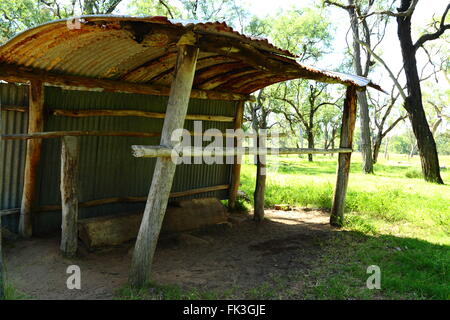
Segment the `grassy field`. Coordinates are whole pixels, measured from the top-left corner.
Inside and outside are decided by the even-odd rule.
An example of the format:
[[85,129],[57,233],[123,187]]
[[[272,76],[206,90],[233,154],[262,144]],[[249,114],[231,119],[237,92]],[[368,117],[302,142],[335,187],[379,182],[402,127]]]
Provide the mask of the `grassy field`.
[[[420,178],[420,163],[417,157],[410,159],[402,155],[391,156],[389,160],[383,159],[375,167],[375,175],[365,175],[361,173],[361,158],[359,154],[353,154],[352,164],[346,203],[346,226],[339,232],[335,232],[329,241],[323,244],[323,253],[307,274],[294,271],[288,275],[274,279],[248,292],[240,293],[238,297],[254,299],[450,299],[450,186],[427,183]],[[300,207],[319,208],[329,210],[335,182],[336,157],[316,156],[313,163],[308,162],[305,157],[289,156],[268,158],[268,170],[266,196],[265,201],[268,208],[276,204],[287,204]],[[234,293],[211,293],[198,290],[186,292],[176,287],[153,285],[149,294],[148,288],[137,293],[124,287],[117,296],[122,299],[186,299],[237,298]],[[252,198],[255,181],[255,166],[250,163],[251,158],[246,158],[241,171],[241,189]],[[367,270],[368,265],[378,265],[381,271],[381,290],[370,290],[366,288]],[[445,182],[450,184],[450,169],[442,169],[442,175]],[[450,156],[440,158],[442,167],[450,168]],[[292,283],[305,283],[300,293],[292,288]],[[251,209],[252,203],[241,202],[242,206]]]
[[[304,297],[316,299],[380,298],[431,299],[450,299],[450,186],[427,183],[420,179],[420,163],[417,157],[410,159],[401,155],[391,156],[389,160],[380,159],[380,163],[376,165],[374,175],[361,174],[361,157],[356,153],[353,158],[346,202],[346,226],[343,232],[337,233],[326,247],[325,253],[310,275],[310,285]],[[266,207],[284,203],[297,206],[329,209],[335,181],[336,161],[328,157],[319,156],[311,163],[297,156],[268,158],[269,170],[267,178]],[[379,265],[382,273],[382,290],[369,290],[361,285],[368,276],[365,268],[369,265]],[[251,196],[255,181],[255,167],[247,158],[242,171],[242,189]],[[450,169],[442,169],[442,175],[445,182],[450,184]],[[450,168],[450,157],[441,157],[441,167]]]

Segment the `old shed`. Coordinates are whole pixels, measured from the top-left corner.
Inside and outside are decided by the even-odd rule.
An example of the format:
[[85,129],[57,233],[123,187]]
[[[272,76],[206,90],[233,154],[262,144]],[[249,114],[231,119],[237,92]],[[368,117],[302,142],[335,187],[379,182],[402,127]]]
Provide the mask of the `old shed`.
[[[0,47],[0,79],[6,82],[0,84],[1,122],[0,206],[3,224],[25,237],[63,227],[63,241],[72,241],[76,234],[73,224],[77,217],[90,217],[133,210],[145,210],[134,255],[130,280],[134,284],[142,284],[148,277],[154,249],[169,198],[214,196],[234,203],[239,183],[239,164],[186,164],[175,166],[166,155],[171,151],[170,133],[181,126],[193,131],[193,120],[202,121],[203,129],[216,128],[222,130],[242,127],[243,102],[251,99],[250,94],[273,83],[300,78],[348,86],[344,109],[340,149],[332,151],[339,153],[338,176],[333,208],[332,223],[341,224],[349,168],[356,109],[356,90],[364,90],[366,86],[380,88],[364,78],[308,67],[297,62],[294,55],[270,44],[267,40],[248,37],[235,31],[224,23],[212,22],[177,21],[161,17],[87,16],[81,18],[55,21],[27,30]],[[146,145],[140,149],[142,158],[132,157],[131,147],[135,145]],[[299,148],[286,153],[303,153]]]

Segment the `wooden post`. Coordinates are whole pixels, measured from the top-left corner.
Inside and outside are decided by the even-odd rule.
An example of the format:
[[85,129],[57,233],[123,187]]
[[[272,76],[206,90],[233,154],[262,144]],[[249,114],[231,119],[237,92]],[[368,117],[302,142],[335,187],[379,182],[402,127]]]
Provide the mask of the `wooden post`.
[[[231,183],[229,193],[229,202],[228,204],[230,209],[235,209],[236,203],[237,195],[240,183],[240,178],[241,164],[242,156],[234,156],[234,163],[232,169]],[[237,107],[235,116],[234,129],[236,130],[242,128],[244,110],[245,102],[240,100]],[[242,143],[239,138],[235,139],[236,147],[239,147]]]
[[[38,167],[40,159],[42,140],[40,139],[35,139],[27,141],[27,151],[25,160],[24,181],[19,224],[19,232],[22,237],[31,237],[32,233],[32,211],[35,199],[35,193]],[[29,88],[29,102],[28,125],[28,133],[41,132],[43,131],[43,116],[44,94],[44,87],[42,82],[38,80],[34,81],[31,81]]]
[[4,295],[5,290],[4,281],[5,277],[4,276],[3,259],[2,252],[2,221],[1,223],[2,218],[0,214],[0,300],[3,300],[5,297],[5,293]]
[[62,205],[62,214],[61,239],[60,250],[64,256],[72,257],[75,256],[77,250],[78,236],[78,229],[77,225],[78,215],[78,169],[79,147],[79,141],[77,137],[67,136],[62,138],[61,165],[61,182],[60,186]]
[[[344,216],[345,200],[350,168],[351,153],[339,153],[337,169],[337,179],[332,209],[331,211],[330,224],[334,226],[341,227],[344,221]],[[344,103],[340,142],[340,148],[352,148],[353,136],[355,125],[357,104],[356,87],[354,86],[348,86],[346,93],[346,97]]]
[[[157,158],[152,181],[133,255],[129,279],[130,284],[134,287],[141,287],[149,282],[152,262],[158,239],[162,223],[166,210],[175,171],[176,165],[171,158]],[[177,60],[169,97],[167,109],[161,136],[161,145],[170,147],[174,147],[171,138],[172,132],[176,129],[183,128],[186,115],[195,72],[198,53],[198,48],[193,46],[196,42],[195,35],[190,32],[182,37],[177,45],[178,49]]]

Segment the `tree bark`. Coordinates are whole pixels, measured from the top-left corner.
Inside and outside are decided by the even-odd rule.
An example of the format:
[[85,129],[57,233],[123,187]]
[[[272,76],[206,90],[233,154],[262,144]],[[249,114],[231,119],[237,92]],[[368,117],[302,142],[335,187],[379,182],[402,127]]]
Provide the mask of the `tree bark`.
[[[435,141],[429,126],[423,107],[420,79],[418,74],[416,56],[416,50],[411,35],[411,16],[405,17],[397,17],[398,35],[402,52],[405,74],[407,82],[408,95],[405,101],[404,106],[408,113],[417,142],[419,153],[421,159],[422,171],[426,181],[443,184],[440,172],[439,160]],[[404,12],[410,7],[412,0],[401,0],[401,6],[397,11]]]
[[[357,93],[360,113],[361,139],[361,149],[363,161],[363,165],[362,169],[364,173],[373,173],[373,164],[371,144],[370,126],[370,122],[368,106],[367,96],[365,91]],[[354,7],[350,7],[348,10],[353,36],[353,63],[356,75],[367,77],[363,70],[361,59],[361,48],[359,42],[359,32],[358,19]],[[354,6],[354,0],[348,0],[349,6]]]
[[[156,164],[150,189],[143,217],[133,255],[129,279],[131,286],[136,287],[142,287],[150,281],[151,267],[168,201],[176,168],[176,165],[171,158],[158,158]],[[178,50],[177,61],[162,132],[161,139],[161,146],[174,147],[170,137],[175,129],[183,128],[186,115],[193,82],[198,54],[199,49],[191,45],[185,43],[190,40],[194,43],[193,34],[188,34],[183,42],[178,44]]]
[[373,146],[373,164],[376,164],[377,162],[382,141],[382,138],[380,134],[379,133],[375,139]]
[[[308,149],[314,149],[314,146],[315,144],[313,132],[310,130],[309,129],[307,133],[308,139]],[[308,161],[311,162],[313,161],[313,154],[308,154]]]

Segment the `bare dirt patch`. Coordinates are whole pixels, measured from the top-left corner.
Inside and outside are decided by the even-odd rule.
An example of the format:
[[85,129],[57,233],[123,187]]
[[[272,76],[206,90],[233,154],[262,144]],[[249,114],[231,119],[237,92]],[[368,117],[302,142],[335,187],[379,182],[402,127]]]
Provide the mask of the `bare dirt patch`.
[[[291,272],[307,272],[319,256],[324,242],[329,239],[332,233],[328,223],[329,214],[314,210],[298,210],[284,211],[266,210],[267,219],[259,225],[255,224],[249,215],[236,214],[231,217],[232,225],[223,225],[179,237],[162,237],[156,253],[153,268],[153,281],[159,284],[176,284],[185,289],[197,289],[220,292],[238,288],[241,292],[260,286],[274,275],[285,275]],[[78,257],[73,259],[62,258],[59,253],[59,237],[53,236],[46,238],[34,238],[30,240],[20,240],[5,245],[5,256],[8,280],[18,289],[31,298],[40,299],[112,299],[117,289],[126,284],[131,257],[133,243],[94,252],[81,251]],[[68,290],[66,286],[67,277],[66,270],[72,263],[81,267],[82,290]],[[303,285],[299,283],[296,287],[300,291]]]

